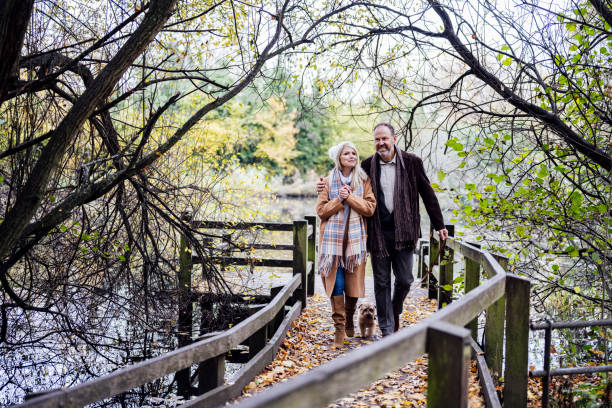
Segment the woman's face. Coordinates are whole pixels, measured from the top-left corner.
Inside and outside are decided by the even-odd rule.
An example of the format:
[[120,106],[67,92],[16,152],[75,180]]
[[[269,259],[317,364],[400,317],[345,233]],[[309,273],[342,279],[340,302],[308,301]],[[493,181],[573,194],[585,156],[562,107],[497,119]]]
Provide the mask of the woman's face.
[[356,150],[349,146],[345,146],[342,151],[340,157],[340,163],[342,169],[347,168],[353,169],[357,164],[358,160],[358,156]]

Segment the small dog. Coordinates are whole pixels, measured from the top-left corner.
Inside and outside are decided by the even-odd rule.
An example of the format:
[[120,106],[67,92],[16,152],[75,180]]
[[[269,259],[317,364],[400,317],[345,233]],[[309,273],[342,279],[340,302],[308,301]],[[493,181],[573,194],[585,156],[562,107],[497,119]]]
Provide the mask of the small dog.
[[361,337],[364,338],[372,337],[374,334],[376,314],[376,306],[367,301],[362,302],[358,307],[359,315],[358,321]]

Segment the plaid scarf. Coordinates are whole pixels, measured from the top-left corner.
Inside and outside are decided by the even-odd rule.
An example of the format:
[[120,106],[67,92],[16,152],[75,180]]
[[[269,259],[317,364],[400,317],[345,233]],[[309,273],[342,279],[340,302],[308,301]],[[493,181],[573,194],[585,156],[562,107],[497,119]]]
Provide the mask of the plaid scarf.
[[[365,262],[367,253],[366,246],[366,236],[364,219],[356,212],[351,210],[348,204],[344,202],[344,212],[338,212],[329,218],[325,227],[319,253],[319,273],[324,276],[328,275],[335,261],[349,273],[353,273],[355,267]],[[334,169],[329,181],[329,199],[339,197],[339,191],[343,186],[338,169]],[[361,197],[363,196],[363,187],[361,187],[351,193]],[[343,253],[344,239],[346,234],[346,248]],[[352,177],[358,177],[354,173]]]

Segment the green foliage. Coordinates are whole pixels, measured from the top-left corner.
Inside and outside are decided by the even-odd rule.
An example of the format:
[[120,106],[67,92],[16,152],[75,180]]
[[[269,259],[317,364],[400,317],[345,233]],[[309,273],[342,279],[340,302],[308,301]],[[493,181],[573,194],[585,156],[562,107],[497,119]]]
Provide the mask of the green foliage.
[[607,401],[609,400],[611,388],[610,383],[605,373],[598,373],[590,376],[582,375],[577,378],[574,375],[566,378],[556,378],[553,384],[553,391],[550,397],[549,406],[554,407],[580,407],[591,408],[608,407]]
[[331,144],[333,134],[333,130],[331,126],[331,118],[323,112],[309,110],[300,111],[297,121],[297,127],[299,131],[296,136],[297,142],[296,148],[298,153],[294,160],[295,167],[305,174],[311,168],[318,174],[322,173],[326,167],[327,155],[327,151]]
[[[561,289],[571,294],[590,298],[596,308],[604,294],[600,275],[606,273],[605,257],[610,255],[610,204],[611,190],[603,169],[579,156],[549,129],[530,129],[527,120],[521,131],[518,119],[508,132],[509,124],[501,121],[488,132],[473,133],[464,139],[452,136],[445,145],[464,159],[460,168],[469,167],[480,172],[479,183],[468,179],[462,186],[455,200],[459,208],[455,213],[473,228],[492,231],[500,245],[492,244],[493,249],[500,251],[512,244],[513,262],[533,277],[535,293]],[[611,128],[604,117],[609,108],[611,94],[605,83],[612,61],[609,50],[612,46],[612,36],[603,36],[597,27],[603,28],[604,23],[589,3],[583,3],[572,12],[589,24],[569,23],[563,15],[558,18],[558,29],[567,41],[557,47],[550,60],[554,64],[547,80],[549,85],[535,87],[531,96],[545,111],[557,110],[561,119],[586,140],[597,146],[608,146]],[[510,69],[513,61],[498,55],[498,61]],[[588,313],[596,313],[593,309],[580,305]]]

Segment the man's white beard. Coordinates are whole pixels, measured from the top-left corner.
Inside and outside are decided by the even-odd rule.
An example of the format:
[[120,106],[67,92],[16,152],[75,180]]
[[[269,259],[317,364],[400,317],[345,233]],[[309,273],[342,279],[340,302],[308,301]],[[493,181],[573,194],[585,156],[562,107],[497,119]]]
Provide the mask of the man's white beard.
[[393,156],[392,154],[395,150],[395,145],[392,145],[392,149],[387,149],[383,157],[383,155],[381,152],[377,150],[377,154],[384,160],[387,161],[392,160]]

